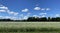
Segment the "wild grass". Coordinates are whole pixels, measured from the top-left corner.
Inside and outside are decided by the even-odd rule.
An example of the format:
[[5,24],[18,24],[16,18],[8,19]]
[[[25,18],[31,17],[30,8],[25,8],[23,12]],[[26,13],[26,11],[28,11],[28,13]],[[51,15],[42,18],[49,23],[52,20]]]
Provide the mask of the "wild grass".
[[59,29],[53,28],[2,28],[1,27],[0,32],[55,32],[53,31],[57,32],[58,31],[59,33],[60,29],[59,27]]
[[28,33],[33,32],[31,33],[38,32],[43,32],[41,33],[45,32],[47,33],[50,32],[60,32],[60,22],[0,22],[0,32],[3,32],[1,33],[6,32],[14,32],[12,33],[16,32],[14,33],[18,32],[16,33],[21,32],[21,33],[24,32],[25,33],[26,31],[26,33],[30,32]]

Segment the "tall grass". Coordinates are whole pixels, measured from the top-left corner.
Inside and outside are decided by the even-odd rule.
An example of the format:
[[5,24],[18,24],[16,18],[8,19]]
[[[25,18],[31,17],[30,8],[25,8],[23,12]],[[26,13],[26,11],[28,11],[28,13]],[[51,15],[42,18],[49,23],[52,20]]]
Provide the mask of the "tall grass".
[[28,28],[0,28],[0,32],[51,32],[56,31],[54,32],[59,31],[60,31],[60,28],[30,28],[26,27]]
[[60,23],[51,23],[53,22],[49,23],[51,22],[47,23],[49,22],[43,22],[45,23],[41,22],[43,23],[37,22],[33,23],[29,22],[20,22],[22,23],[16,22],[17,23],[11,22],[12,23],[8,22],[7,23],[5,22],[1,22],[0,25],[0,32],[54,32],[52,31],[57,32],[58,31],[59,33],[60,29],[60,26],[59,28],[60,24]]

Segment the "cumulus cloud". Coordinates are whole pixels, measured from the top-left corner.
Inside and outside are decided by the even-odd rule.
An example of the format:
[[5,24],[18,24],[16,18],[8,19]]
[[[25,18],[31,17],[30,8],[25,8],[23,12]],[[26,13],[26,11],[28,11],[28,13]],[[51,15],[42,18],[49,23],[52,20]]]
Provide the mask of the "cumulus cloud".
[[38,7],[35,7],[34,10],[40,10],[42,8]]
[[23,12],[28,12],[30,10],[26,8],[21,11]]
[[43,17],[47,17],[44,15],[40,16]]
[[0,16],[0,20],[2,17],[4,16]]
[[28,16],[24,16],[23,19],[28,19]]
[[8,9],[8,7],[1,5],[0,4],[0,9]]
[[49,11],[50,9],[51,8],[46,8],[46,11]]
[[45,8],[41,8],[42,11],[45,11]]
[[23,19],[28,19],[28,16],[29,18],[31,13],[26,13],[28,14],[24,16]]
[[22,20],[24,16],[24,14],[20,14],[19,17],[20,15],[19,19]]
[[38,10],[45,11],[49,11],[51,9],[49,8],[45,8],[35,7],[34,10]]
[[6,16],[0,16],[0,19],[8,19],[12,17]]
[[60,14],[57,14],[54,16],[59,17],[60,17]]
[[6,12],[6,10],[0,10],[0,12]]
[[20,13],[20,17],[23,17],[25,15],[21,14]]
[[29,18],[31,13],[27,13],[26,15],[22,14],[20,14],[20,19],[19,17],[20,20],[24,19],[28,19],[28,16]]
[[17,18],[13,16],[0,16],[0,19],[8,19],[17,20]]
[[30,13],[27,13],[27,15],[21,14],[20,15],[19,19],[21,20],[25,19],[29,19],[28,18],[30,15]]
[[46,14],[48,13],[39,13],[40,17],[46,17]]
[[9,9],[7,7],[3,6],[4,7],[0,7],[0,9]]
[[18,12],[14,12],[9,10],[8,7],[1,5],[0,6],[0,12],[7,12],[9,14],[18,15]]
[[39,15],[33,15],[33,17],[37,18],[37,17],[41,18],[42,17],[46,17],[46,15],[42,15],[38,16]]
[[37,17],[37,15],[33,15],[33,17]]
[[0,5],[0,12],[6,12],[6,11],[8,8],[2,5]]
[[22,15],[21,20],[24,19],[28,19],[29,16],[23,16]]
[[28,13],[29,16],[31,13]]
[[20,13],[16,12],[15,11],[14,15],[18,15]]
[[0,17],[2,17],[1,15]]
[[9,11],[8,12],[9,14],[18,15],[18,13],[17,12]]
[[27,15],[21,14],[20,15],[21,18],[19,19],[28,19],[28,16],[29,18],[31,13],[27,13]]
[[40,18],[42,16],[34,15],[32,16],[36,18],[39,17]]
[[39,13],[39,15],[46,15],[48,13]]
[[8,16],[3,17],[6,19],[10,19],[12,17]]
[[11,17],[10,19],[14,20],[18,20],[17,17]]

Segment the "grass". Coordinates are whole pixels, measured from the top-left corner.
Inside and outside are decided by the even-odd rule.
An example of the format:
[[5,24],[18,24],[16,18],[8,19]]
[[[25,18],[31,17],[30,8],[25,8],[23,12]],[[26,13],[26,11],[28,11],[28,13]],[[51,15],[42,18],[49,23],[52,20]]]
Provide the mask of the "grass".
[[60,32],[0,32],[1,33],[60,33]]
[[23,33],[58,33],[56,32],[60,33],[60,22],[0,22],[0,33],[9,33],[7,32],[12,33],[20,33],[18,32]]

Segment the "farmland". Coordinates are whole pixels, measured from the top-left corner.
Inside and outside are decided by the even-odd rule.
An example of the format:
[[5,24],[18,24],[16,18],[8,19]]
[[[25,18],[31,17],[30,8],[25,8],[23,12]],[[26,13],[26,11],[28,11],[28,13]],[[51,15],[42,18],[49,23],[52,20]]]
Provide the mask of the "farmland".
[[58,33],[56,32],[60,33],[60,22],[0,22],[0,33]]

